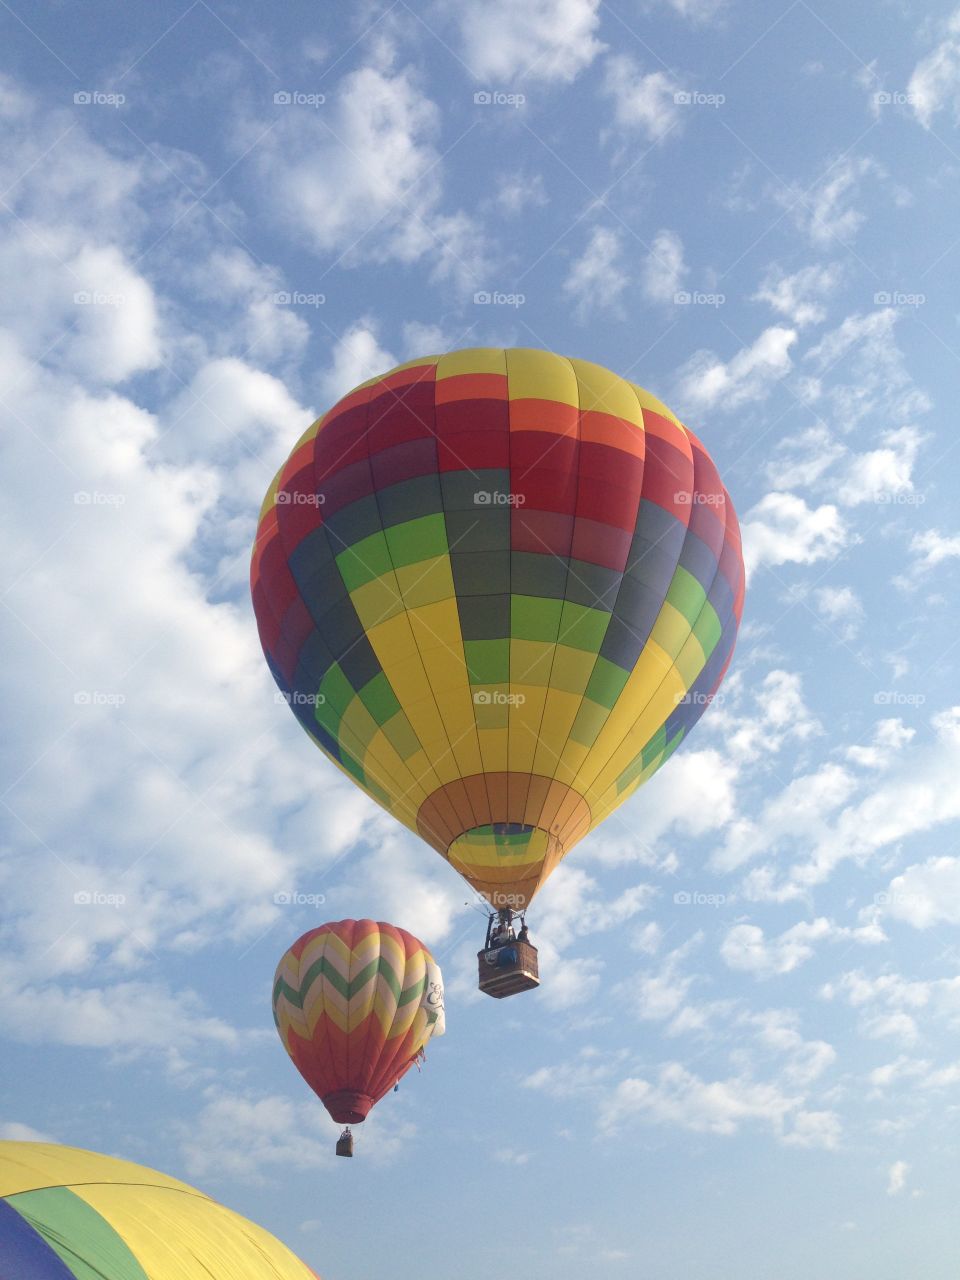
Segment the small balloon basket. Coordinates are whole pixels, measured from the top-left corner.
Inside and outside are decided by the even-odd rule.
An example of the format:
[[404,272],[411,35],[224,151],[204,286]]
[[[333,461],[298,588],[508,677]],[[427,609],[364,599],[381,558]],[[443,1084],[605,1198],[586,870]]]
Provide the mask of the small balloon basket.
[[479,990],[495,998],[500,999],[539,987],[538,952],[526,936],[526,925],[521,928],[519,936],[514,933],[512,913],[502,911],[489,917],[485,947],[478,952]]
[[336,1155],[342,1157],[348,1157],[352,1158],[354,1153],[353,1147],[354,1143],[353,1135],[349,1127],[346,1127],[341,1134],[336,1144]]

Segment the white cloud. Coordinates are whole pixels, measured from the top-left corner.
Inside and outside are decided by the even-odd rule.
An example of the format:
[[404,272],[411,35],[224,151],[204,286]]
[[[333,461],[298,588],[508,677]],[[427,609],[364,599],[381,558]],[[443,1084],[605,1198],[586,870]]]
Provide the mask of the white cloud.
[[257,139],[253,157],[265,189],[270,191],[269,209],[309,250],[347,266],[365,261],[413,263],[426,259],[436,279],[454,278],[462,288],[476,287],[483,270],[485,243],[476,221],[464,212],[441,212],[442,159],[434,144],[441,120],[437,106],[417,85],[410,69],[394,70],[385,59],[381,65],[367,65],[345,76],[324,112],[283,108],[269,133],[263,135],[262,121],[247,127],[250,145]]
[[814,591],[814,599],[817,612],[831,628],[837,632],[843,641],[849,642],[855,639],[864,617],[864,610],[861,602],[851,587],[822,587]]
[[693,1074],[678,1062],[668,1062],[660,1070],[654,1083],[642,1078],[623,1079],[602,1109],[602,1123],[605,1129],[614,1130],[630,1119],[646,1120],[653,1124],[666,1124],[678,1129],[690,1129],[693,1133],[736,1134],[745,1124],[760,1124],[778,1134],[783,1134],[790,1112],[801,1112],[801,1096],[784,1093],[774,1084],[759,1083],[747,1079],[705,1080]]
[[713,351],[699,351],[679,370],[677,398],[697,414],[706,411],[729,412],[745,404],[765,398],[774,384],[791,371],[792,364],[789,352],[797,337],[796,330],[777,326],[765,329],[751,346],[743,349],[727,362],[722,361]]
[[932,117],[951,104],[956,118],[960,107],[960,11],[953,13],[944,26],[944,34],[939,44],[916,65],[909,80],[907,91],[916,119],[927,129],[931,128]]
[[893,1196],[900,1194],[906,1186],[908,1172],[910,1167],[908,1163],[899,1159],[890,1165],[888,1171],[887,1194]]
[[397,356],[380,346],[375,324],[368,318],[353,324],[335,340],[331,355],[331,365],[323,379],[323,391],[331,404],[369,378],[381,375],[399,363]]
[[918,929],[927,929],[939,924],[960,925],[960,857],[941,855],[909,866],[891,881],[887,889],[876,897],[883,915],[892,919],[901,920]]
[[913,426],[905,426],[882,434],[879,448],[851,456],[837,490],[837,499],[846,506],[867,502],[887,502],[914,493],[912,474],[924,436]]
[[767,799],[756,818],[745,814],[739,816],[729,825],[723,845],[712,856],[711,865],[721,871],[734,870],[753,858],[769,853],[782,840],[796,838],[807,840],[825,828],[831,814],[849,799],[857,787],[851,773],[829,761],[814,772],[794,778],[778,793]]
[[530,79],[571,83],[605,47],[596,38],[599,22],[600,0],[531,0],[521,6],[510,0],[490,0],[485,5],[465,6],[459,12],[464,59],[477,79],[490,79],[492,88],[511,89],[515,78],[520,82]]
[[741,520],[745,564],[749,575],[764,565],[777,566],[789,563],[811,564],[823,559],[834,559],[848,542],[850,534],[836,506],[827,503],[815,508],[809,507],[803,498],[788,492],[773,492],[766,495]]
[[777,196],[779,202],[791,210],[798,226],[817,247],[828,247],[836,240],[842,245],[854,238],[867,216],[853,204],[860,197],[862,181],[869,176],[883,177],[883,170],[870,158],[844,156],[829,165],[824,175],[810,191],[798,185],[791,186]]
[[855,744],[846,749],[845,755],[848,760],[862,767],[876,769],[887,769],[897,760],[901,752],[913,739],[916,731],[911,728],[907,728],[899,718],[890,718],[879,721],[875,727],[872,740],[868,745]]
[[[914,385],[895,337],[894,328],[903,319],[902,310],[887,306],[865,314],[849,316],[804,355],[821,378],[833,374],[833,380],[824,389],[824,396],[833,410],[837,430],[845,434],[866,421],[901,425],[931,408],[929,398]],[[847,381],[835,375],[841,369]]]
[[812,921],[803,921],[789,928],[775,938],[767,939],[761,927],[747,924],[734,925],[728,932],[721,945],[720,954],[730,969],[752,973],[759,977],[769,977],[789,973],[813,957],[819,942],[845,940],[870,945],[885,940],[882,932],[875,924],[853,929],[840,926],[823,917],[819,917]]
[[498,181],[496,197],[496,204],[503,213],[509,216],[517,216],[529,207],[540,207],[547,203],[548,199],[542,174],[529,174],[522,171],[502,175]]
[[20,1122],[0,1122],[0,1140],[18,1142],[30,1142],[55,1143],[57,1139]]
[[827,313],[822,301],[837,288],[842,278],[842,269],[835,265],[814,265],[803,268],[791,274],[785,274],[779,266],[773,266],[768,272],[752,300],[766,302],[797,328],[823,321]]
[[643,268],[643,286],[646,296],[656,302],[673,302],[688,270],[684,262],[683,245],[678,233],[666,229],[659,232],[654,240]]
[[643,74],[637,62],[628,55],[609,56],[606,61],[603,92],[614,100],[614,121],[624,131],[639,131],[651,142],[659,142],[680,124],[682,108],[675,100],[684,87],[668,72],[659,71]]
[[594,312],[608,310],[617,311],[621,295],[628,285],[628,278],[621,263],[622,238],[619,232],[609,228],[597,227],[592,232],[581,257],[574,261],[563,284],[563,291],[575,301],[577,314],[584,318]]
[[932,529],[914,535],[911,540],[910,549],[918,558],[918,568],[931,569],[948,560],[960,557],[960,535],[946,535]]

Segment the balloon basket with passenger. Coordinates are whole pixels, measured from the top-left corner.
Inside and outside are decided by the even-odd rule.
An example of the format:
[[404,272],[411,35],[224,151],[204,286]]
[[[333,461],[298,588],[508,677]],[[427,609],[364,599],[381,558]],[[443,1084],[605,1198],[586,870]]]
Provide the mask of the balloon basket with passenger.
[[[499,909],[489,914],[485,944],[478,953],[479,991],[499,999],[539,987],[538,952],[531,942],[523,915],[508,909]],[[513,927],[518,919],[520,923],[519,931]]]

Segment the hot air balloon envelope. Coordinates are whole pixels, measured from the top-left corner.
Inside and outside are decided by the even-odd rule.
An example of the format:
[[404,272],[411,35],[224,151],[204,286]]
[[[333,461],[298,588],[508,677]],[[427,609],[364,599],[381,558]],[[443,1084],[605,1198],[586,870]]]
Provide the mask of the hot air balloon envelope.
[[664,763],[706,709],[730,661],[742,608],[744,578],[737,516],[714,465],[697,436],[650,393],[597,365],[536,350],[473,349],[416,360],[359,386],[307,430],[274,480],[262,509],[252,562],[252,593],[262,644],[275,679],[312,740],[374,799],[431,845],[498,911],[523,911],[557,863]]
[[82,1150],[43,1143],[0,1141],[0,1275],[6,1280],[166,1280],[318,1280],[315,1273],[269,1233],[186,1184],[136,1164]]

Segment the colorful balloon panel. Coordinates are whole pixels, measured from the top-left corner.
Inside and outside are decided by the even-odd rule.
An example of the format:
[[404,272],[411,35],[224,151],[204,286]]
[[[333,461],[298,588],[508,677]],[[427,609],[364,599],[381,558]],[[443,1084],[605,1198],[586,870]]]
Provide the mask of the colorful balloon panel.
[[442,978],[438,966],[421,942],[401,928],[370,920],[347,920],[323,925],[303,935],[283,956],[276,972],[273,996],[274,1018],[284,1046],[299,1072],[339,1123],[360,1123],[375,1103],[387,1093],[412,1066],[430,1038],[445,1032]]
[[145,1167],[82,1150],[41,1143],[0,1141],[0,1278],[12,1280],[318,1280],[317,1275],[269,1233],[191,1187]]
[[713,463],[697,437],[651,394],[597,365],[536,350],[473,349],[413,361],[355,389],[307,430],[276,477],[262,509],[252,562],[252,594],[264,652],[277,683],[312,740],[372,797],[434,847],[492,904],[524,908],[559,860],[665,762],[706,708],[731,659],[743,603],[744,577],[737,516]]

